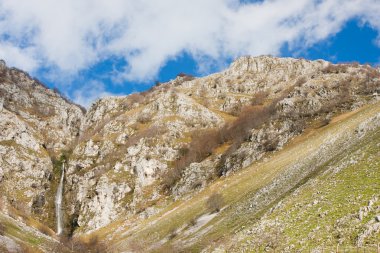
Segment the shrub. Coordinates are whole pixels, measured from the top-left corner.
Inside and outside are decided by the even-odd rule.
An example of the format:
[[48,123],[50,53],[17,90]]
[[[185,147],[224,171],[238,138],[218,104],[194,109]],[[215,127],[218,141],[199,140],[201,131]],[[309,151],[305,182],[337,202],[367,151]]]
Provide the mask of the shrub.
[[248,139],[251,130],[260,126],[269,120],[274,111],[272,106],[264,107],[259,107],[247,106],[242,109],[239,118],[231,124],[226,127],[224,131],[224,135],[229,140],[240,143]]
[[171,240],[173,239],[178,235],[176,230],[174,228],[169,234],[168,239]]
[[50,236],[54,236],[55,234],[53,230],[52,230],[48,227],[42,224],[39,224],[38,227],[37,227],[40,232],[46,235]]
[[306,84],[306,80],[307,81],[305,77],[301,77],[296,81],[295,86],[301,87],[299,86],[302,86],[305,82]]
[[329,117],[325,117],[321,122],[320,128],[321,127],[323,127],[328,125],[329,123],[330,125],[331,119]]
[[241,80],[241,82],[239,82],[239,84],[236,89],[237,89],[237,92],[240,93],[244,93],[246,89],[245,90],[245,86],[241,84],[244,80]]
[[188,155],[189,149],[187,146],[183,146],[185,147],[181,147],[179,150],[179,154],[181,157],[186,155],[187,153]]
[[188,75],[182,72],[181,71],[178,75],[177,73],[177,77],[184,77]]
[[380,80],[374,81],[369,81],[369,79],[366,80],[368,81],[362,81],[359,85],[359,87],[358,94],[367,95],[372,95],[372,94],[377,92],[378,94],[380,91]]
[[153,126],[136,133],[127,139],[126,147],[128,147],[132,146],[136,144],[143,138],[152,138],[160,134],[164,134],[167,130],[165,127],[161,127]]
[[290,131],[297,134],[302,132],[306,126],[306,121],[304,119],[300,119],[296,121],[293,121],[291,125],[290,126]]
[[377,70],[373,68],[368,68],[366,71],[367,80],[368,79],[373,79],[380,78],[380,72]]
[[251,105],[255,106],[256,105],[263,105],[265,101],[266,98],[268,97],[269,93],[268,91],[261,91],[257,92],[252,98],[251,101]]
[[191,186],[192,189],[196,189],[201,187],[202,185],[202,181],[201,180],[197,180],[193,182]]
[[226,93],[222,92],[224,93],[219,93],[217,96],[218,99],[222,99],[222,100],[226,99]]
[[174,163],[172,168],[163,173],[162,178],[162,184],[164,190],[169,190],[178,182],[181,177],[183,170],[193,162],[199,162],[211,155],[213,150],[218,146],[223,143],[220,133],[220,129],[209,129],[207,130],[197,131],[192,134],[192,140],[188,147],[181,147],[178,152],[179,152],[180,156]]
[[222,195],[218,193],[213,193],[208,199],[206,204],[208,209],[211,213],[219,212],[223,206],[224,205],[224,201]]
[[277,140],[279,139],[269,139],[265,141],[263,145],[265,151],[267,152],[271,152],[276,150],[278,146],[279,141]]
[[101,253],[106,252],[106,248],[104,244],[99,240],[97,236],[91,236],[88,242],[88,247],[90,248],[91,252],[97,253]]
[[151,121],[151,117],[150,115],[146,113],[144,113],[140,114],[137,118],[137,121],[142,124],[145,124],[150,122]]
[[177,182],[180,180],[182,172],[183,169],[179,167],[175,167],[171,169],[169,169],[163,173],[162,180],[163,191],[168,191],[172,189],[176,183]]
[[241,112],[242,108],[242,104],[239,100],[238,102],[234,104],[231,108],[229,108],[226,112],[234,116],[238,116]]
[[0,224],[0,235],[3,236],[4,235],[6,231],[6,227],[1,223]]
[[132,105],[136,103],[138,104],[142,104],[143,103],[145,99],[144,96],[139,93],[134,93],[128,96],[128,101],[130,105]]
[[182,77],[183,81],[190,81],[195,79],[195,77],[191,75],[190,75],[182,72],[178,74],[177,77]]
[[74,238],[60,237],[60,242],[62,243],[69,248],[74,252],[98,253],[103,253],[107,252],[107,250],[104,244],[99,239],[96,235],[92,235],[87,241],[85,241],[80,238]]
[[325,67],[322,71],[322,73],[326,74],[333,73],[342,73],[347,72],[348,66],[343,64],[333,65],[334,64],[329,64],[329,65]]
[[351,66],[356,68],[359,67],[360,64],[358,64],[360,63],[355,61],[351,63]]
[[197,219],[196,218],[192,218],[189,222],[189,226],[195,226],[197,223]]

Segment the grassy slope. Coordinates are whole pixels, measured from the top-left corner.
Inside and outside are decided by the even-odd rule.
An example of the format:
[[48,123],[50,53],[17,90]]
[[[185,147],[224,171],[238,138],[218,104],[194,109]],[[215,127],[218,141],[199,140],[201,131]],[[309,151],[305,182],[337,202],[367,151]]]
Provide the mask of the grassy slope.
[[[58,245],[58,243],[49,237],[42,234],[35,229],[30,226],[38,225],[37,222],[34,224],[26,225],[7,216],[1,213],[0,214],[0,223],[3,228],[3,236],[9,238],[15,242],[21,248],[22,252],[34,253],[47,252],[51,251],[52,249],[59,248],[63,250],[63,247]],[[7,252],[5,248],[2,248],[0,244],[0,252]]]
[[[240,249],[251,250],[255,252],[264,250],[266,245],[273,249],[282,249],[287,246],[291,249],[306,250],[324,247],[326,249],[335,250],[338,243],[342,249],[356,250],[356,246],[371,248],[376,248],[376,244],[380,241],[380,230],[368,234],[368,236],[362,236],[376,224],[375,216],[380,214],[380,128],[378,130],[350,148],[348,152],[337,157],[323,167],[323,172],[310,180],[284,199],[272,210],[265,215],[260,221],[252,227],[243,231],[237,236],[233,246],[228,251],[236,251]],[[359,212],[368,208],[368,210],[359,220]],[[271,235],[273,238],[260,238],[261,234]],[[370,200],[372,205],[368,207]]]
[[[148,219],[134,227],[123,228],[124,232],[117,232],[113,234],[112,249],[118,252],[132,247],[136,252],[140,249],[155,251],[169,250],[175,248],[184,248],[188,251],[197,252],[206,247],[214,248],[222,243],[227,245],[233,243],[232,239],[233,235],[246,226],[252,226],[268,209],[294,189],[323,168],[331,158],[341,154],[332,150],[344,152],[350,143],[350,135],[354,134],[355,130],[362,121],[379,113],[380,109],[379,102],[377,104],[365,107],[353,114],[342,117],[326,127],[313,131],[308,132],[296,139],[281,151],[267,158],[262,162],[255,163],[239,173],[230,177],[219,180],[209,188],[187,201],[177,202],[167,208],[163,212]],[[192,229],[197,218],[208,213],[206,205],[207,199],[215,192],[221,192],[225,205],[225,209],[204,226],[198,229]],[[276,178],[280,186],[289,171],[293,171],[293,175],[285,182],[291,182],[285,187],[269,187]],[[114,230],[117,226],[122,226],[124,222],[120,221],[113,224],[108,228]],[[105,229],[98,231],[100,235],[108,234],[113,231]],[[256,204],[255,199],[264,204]]]

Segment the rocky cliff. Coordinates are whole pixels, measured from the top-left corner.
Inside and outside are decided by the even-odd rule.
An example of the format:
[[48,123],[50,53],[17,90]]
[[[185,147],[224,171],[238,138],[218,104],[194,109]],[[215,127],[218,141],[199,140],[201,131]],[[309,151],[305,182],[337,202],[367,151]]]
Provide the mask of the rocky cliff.
[[367,65],[349,64],[334,65],[323,60],[313,61],[298,59],[263,56],[259,57],[242,57],[233,62],[225,71],[201,78],[196,78],[182,74],[170,82],[156,85],[148,91],[121,97],[110,97],[95,101],[87,112],[65,99],[55,91],[48,89],[22,71],[8,68],[2,62],[0,66],[0,155],[0,188],[4,193],[1,199],[3,210],[18,209],[54,227],[54,206],[52,201],[60,174],[59,167],[64,159],[68,166],[64,187],[65,223],[66,234],[86,232],[101,228],[120,218],[132,223],[157,213],[175,200],[191,198],[194,193],[201,191],[220,177],[228,176],[274,152],[281,150],[289,141],[309,128],[318,128],[329,124],[332,117],[377,101],[380,87],[380,71]]
[[52,225],[54,224],[54,212],[52,212],[50,203],[54,194],[54,182],[59,171],[55,171],[53,162],[58,159],[63,150],[67,150],[79,134],[81,122],[84,116],[83,110],[62,97],[59,93],[45,87],[39,82],[20,70],[6,67],[4,62],[0,62],[0,173],[0,189],[2,193],[1,202],[4,210],[9,211],[11,207],[20,210],[28,215],[32,215]]

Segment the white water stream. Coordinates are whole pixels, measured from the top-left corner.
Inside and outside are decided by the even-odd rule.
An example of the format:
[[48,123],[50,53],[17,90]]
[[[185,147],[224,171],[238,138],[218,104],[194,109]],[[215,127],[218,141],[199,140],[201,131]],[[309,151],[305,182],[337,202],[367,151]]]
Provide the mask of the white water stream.
[[62,201],[63,189],[63,185],[65,169],[64,162],[62,165],[62,169],[60,181],[57,191],[55,201],[56,214],[57,228],[57,233],[58,235],[62,233]]

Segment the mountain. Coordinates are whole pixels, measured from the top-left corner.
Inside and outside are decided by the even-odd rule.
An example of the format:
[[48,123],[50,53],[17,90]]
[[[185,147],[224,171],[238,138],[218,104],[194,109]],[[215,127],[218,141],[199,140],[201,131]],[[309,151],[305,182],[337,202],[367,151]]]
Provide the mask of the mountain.
[[[156,85],[148,91],[121,97],[108,97],[97,101],[86,111],[22,71],[0,64],[0,189],[3,193],[0,200],[0,221],[4,231],[0,236],[0,249],[14,250],[32,248],[38,252],[54,250],[68,252],[76,247],[108,252],[231,252],[273,250],[318,250],[323,246],[376,244],[380,234],[379,170],[380,82],[380,70],[367,65],[351,64],[332,64],[328,62],[266,56],[254,57],[237,58],[225,71],[201,78],[181,74],[170,82]],[[60,245],[55,234],[58,219],[54,203],[63,169],[65,171],[63,183],[63,231]],[[27,230],[35,242],[10,232],[16,225],[20,231]]]

